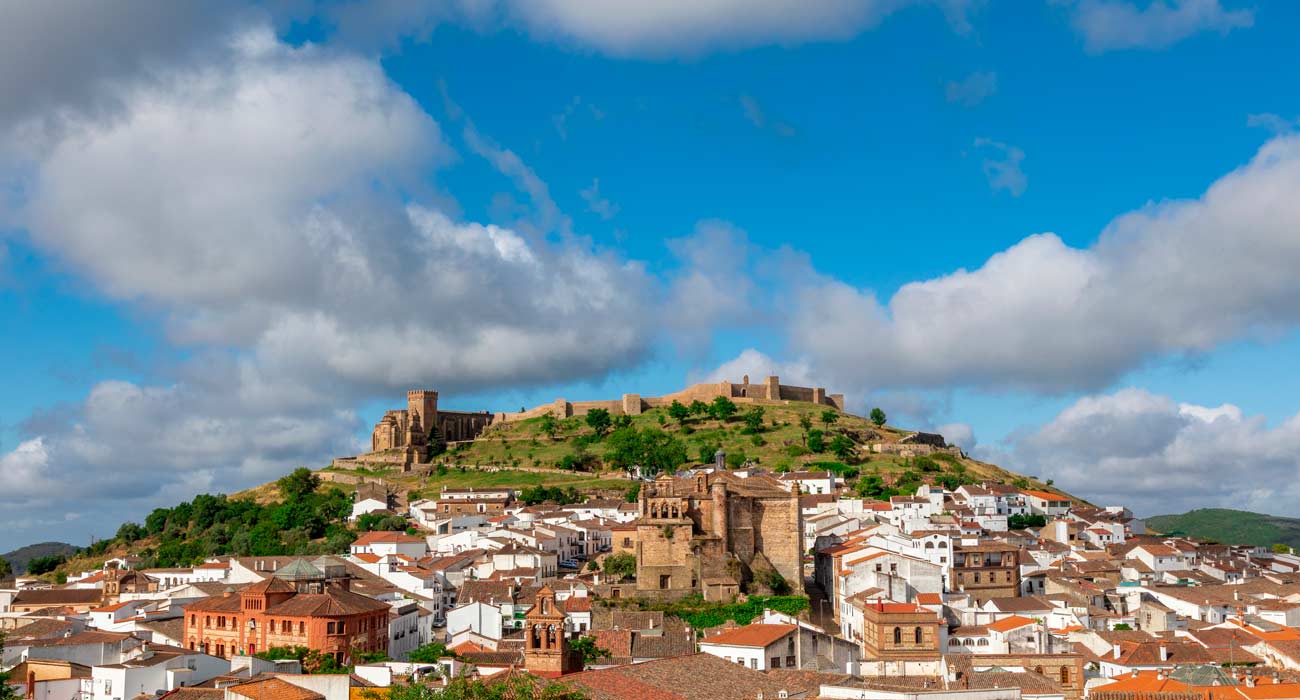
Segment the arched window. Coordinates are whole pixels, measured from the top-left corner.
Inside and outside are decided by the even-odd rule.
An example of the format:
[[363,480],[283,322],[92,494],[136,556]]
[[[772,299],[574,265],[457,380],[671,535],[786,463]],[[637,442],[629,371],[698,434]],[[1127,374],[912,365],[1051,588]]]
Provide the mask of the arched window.
[[988,646],[988,641],[986,638],[982,638],[977,641],[978,646]]
[[934,543],[929,541],[927,541],[924,546],[925,549],[933,549],[934,547]]
[[893,630],[893,640],[894,644],[902,644],[902,633],[900,627],[895,627]]
[[1060,684],[1064,686],[1070,684],[1070,674],[1069,667],[1063,666],[1059,669]]
[[914,643],[918,645],[922,644],[922,639],[923,635],[921,626],[914,627]]
[[963,640],[963,645],[968,647],[974,645],[974,641],[972,639],[968,638]]
[[959,647],[961,644],[960,640],[952,637],[949,641],[949,647]]
[[1035,667],[1035,673],[1042,675],[1044,670],[1042,666],[1040,665]]

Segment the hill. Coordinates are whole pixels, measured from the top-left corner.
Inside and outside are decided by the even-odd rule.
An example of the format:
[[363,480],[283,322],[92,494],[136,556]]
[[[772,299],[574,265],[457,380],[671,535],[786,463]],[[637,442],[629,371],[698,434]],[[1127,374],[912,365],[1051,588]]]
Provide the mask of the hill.
[[[613,416],[602,432],[577,415],[559,421],[548,416],[491,425],[474,441],[455,444],[449,451],[434,458],[433,465],[405,473],[396,465],[341,459],[322,472],[322,477],[333,481],[386,480],[399,495],[430,496],[459,470],[473,470],[456,481],[474,481],[473,471],[511,469],[559,480],[565,475],[583,490],[623,491],[630,485],[624,470],[632,464],[673,469],[713,464],[715,451],[722,450],[731,469],[747,463],[772,471],[831,470],[846,478],[862,495],[877,498],[912,492],[923,482],[942,483],[948,487],[988,480],[1059,493],[1052,485],[969,458],[955,450],[915,456],[897,454],[903,440],[915,432],[873,423],[869,419],[811,403],[791,401],[775,405],[735,406],[733,415],[708,414],[702,406],[688,416],[661,406],[635,416]],[[914,451],[927,451],[923,444]]]
[[31,560],[48,557],[66,556],[76,552],[78,548],[70,544],[59,542],[44,542],[21,547],[0,556],[1,558],[8,560],[15,574],[21,574],[26,572],[28,564]]
[[661,407],[633,417],[609,416],[608,425],[594,426],[583,416],[557,420],[541,417],[493,425],[476,440],[460,443],[415,470],[405,471],[397,464],[340,459],[320,471],[300,469],[282,479],[229,496],[201,494],[184,503],[138,515],[139,523],[123,523],[116,535],[78,552],[50,576],[54,578],[96,567],[109,557],[129,554],[141,557],[143,567],[185,566],[215,555],[257,556],[343,553],[362,529],[399,529],[410,525],[401,518],[375,517],[349,523],[351,492],[358,482],[382,482],[393,495],[399,513],[411,499],[435,496],[445,487],[515,487],[525,502],[576,502],[588,495],[635,499],[640,482],[630,478],[626,469],[634,464],[667,471],[713,463],[715,453],[721,448],[731,469],[747,463],[775,471],[830,470],[840,474],[859,494],[877,499],[914,491],[922,483],[940,483],[950,488],[986,480],[1061,493],[1048,484],[967,457],[953,448],[930,453],[930,446],[904,444],[914,433],[811,403],[791,402],[716,414],[702,411],[687,415]]
[[1247,544],[1265,546],[1281,543],[1293,547],[1300,547],[1300,519],[1229,509],[1197,509],[1182,514],[1153,516],[1144,520],[1149,528],[1167,534],[1181,534],[1193,537],[1212,540],[1227,544]]

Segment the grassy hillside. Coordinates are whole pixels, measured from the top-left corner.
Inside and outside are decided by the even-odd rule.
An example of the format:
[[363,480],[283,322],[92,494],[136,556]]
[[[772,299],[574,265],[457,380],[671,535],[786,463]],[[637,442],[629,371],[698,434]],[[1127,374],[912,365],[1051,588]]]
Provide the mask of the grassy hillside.
[[1196,509],[1183,514],[1154,516],[1145,520],[1149,528],[1167,534],[1182,534],[1194,537],[1213,540],[1227,544],[1247,544],[1268,546],[1278,543],[1300,548],[1300,519],[1283,517],[1230,509]]
[[360,529],[408,527],[400,518],[377,523],[346,523],[351,492],[358,481],[383,481],[396,497],[399,512],[411,498],[436,497],[442,488],[513,486],[529,504],[547,499],[571,502],[586,494],[623,498],[636,483],[626,476],[626,465],[654,463],[671,470],[713,462],[713,454],[721,447],[733,468],[747,462],[775,471],[832,470],[840,474],[864,496],[881,498],[912,491],[924,481],[954,486],[988,480],[1056,492],[1051,486],[986,463],[947,454],[910,458],[871,452],[871,443],[896,443],[910,432],[804,402],[764,407],[760,418],[747,406],[725,419],[706,415],[671,418],[667,409],[656,409],[639,416],[615,420],[599,434],[583,417],[554,421],[540,418],[493,426],[476,441],[456,446],[414,472],[404,472],[396,465],[350,463],[312,473],[303,468],[280,480],[231,495],[198,495],[192,501],[140,515],[142,523],[124,523],[115,536],[75,553],[50,578],[98,566],[106,557],[127,554],[140,555],[145,566],[174,566],[195,563],[214,555],[322,554],[344,551]]
[[[941,481],[950,485],[988,480],[1053,491],[1051,486],[990,464],[945,454],[915,459],[870,452],[871,443],[896,443],[911,432],[809,403],[763,406],[761,420],[745,420],[752,407],[739,405],[737,414],[724,419],[699,414],[684,418],[672,418],[667,408],[655,408],[610,427],[610,433],[599,437],[581,416],[555,421],[539,418],[491,426],[477,441],[460,445],[435,458],[436,469],[429,474],[403,473],[399,468],[376,465],[326,468],[324,478],[387,480],[401,496],[411,491],[430,496],[441,486],[537,485],[575,486],[581,490],[621,490],[618,481],[624,479],[619,452],[630,441],[654,440],[654,454],[674,453],[667,462],[680,468],[712,463],[715,450],[723,449],[732,468],[749,461],[772,471],[834,470],[849,478],[850,484],[861,478],[875,485],[861,489],[866,496],[887,497],[893,491],[911,491],[922,481]],[[503,478],[493,470],[518,470]]]
[[77,550],[75,546],[60,542],[44,542],[25,546],[4,554],[0,556],[9,561],[15,574],[23,574],[27,569],[27,565],[32,559],[71,554]]

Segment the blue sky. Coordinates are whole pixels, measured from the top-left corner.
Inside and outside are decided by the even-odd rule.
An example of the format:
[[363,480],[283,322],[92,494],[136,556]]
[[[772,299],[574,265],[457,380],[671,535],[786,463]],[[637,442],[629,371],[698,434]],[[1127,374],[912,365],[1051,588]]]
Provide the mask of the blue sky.
[[6,329],[0,363],[0,547],[51,538],[80,542],[201,491],[233,491],[356,449],[374,421],[412,385],[440,388],[445,407],[492,410],[635,391],[651,396],[703,378],[768,372],[846,392],[855,411],[882,405],[900,426],[942,430],[973,454],[1144,514],[1223,505],[1297,516],[1300,285],[1292,272],[1300,261],[1300,97],[1288,87],[1300,72],[1294,3],[1223,0],[1047,0],[1040,3],[672,0],[654,4],[565,1],[347,2],[161,5],[142,3],[92,17],[66,3],[19,2],[0,35],[0,314]]

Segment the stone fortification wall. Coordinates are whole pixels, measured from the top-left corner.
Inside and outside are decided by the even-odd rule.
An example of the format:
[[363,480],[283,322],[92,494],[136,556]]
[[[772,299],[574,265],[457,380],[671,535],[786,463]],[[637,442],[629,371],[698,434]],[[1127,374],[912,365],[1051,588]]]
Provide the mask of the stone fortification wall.
[[746,375],[740,383],[723,382],[695,384],[677,392],[657,397],[644,397],[638,394],[624,394],[620,400],[603,401],[571,402],[561,399],[520,412],[497,413],[495,419],[502,422],[517,421],[549,414],[559,418],[584,415],[594,408],[602,408],[614,415],[637,415],[649,409],[666,406],[675,401],[688,405],[694,401],[709,402],[718,397],[726,397],[740,404],[779,405],[793,401],[812,402],[843,411],[845,407],[844,394],[826,394],[825,389],[783,385],[776,376],[767,377],[763,383],[751,383]]

